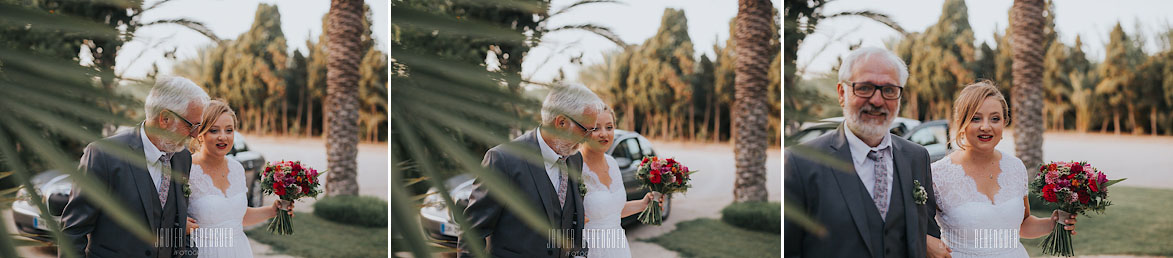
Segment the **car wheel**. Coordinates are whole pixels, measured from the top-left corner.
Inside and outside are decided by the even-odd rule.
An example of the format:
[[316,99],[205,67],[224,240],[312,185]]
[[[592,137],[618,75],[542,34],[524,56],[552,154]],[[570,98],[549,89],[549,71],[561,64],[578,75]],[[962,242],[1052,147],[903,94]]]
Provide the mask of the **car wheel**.
[[663,205],[662,216],[662,221],[666,221],[670,215],[672,200],[673,199],[669,197]]

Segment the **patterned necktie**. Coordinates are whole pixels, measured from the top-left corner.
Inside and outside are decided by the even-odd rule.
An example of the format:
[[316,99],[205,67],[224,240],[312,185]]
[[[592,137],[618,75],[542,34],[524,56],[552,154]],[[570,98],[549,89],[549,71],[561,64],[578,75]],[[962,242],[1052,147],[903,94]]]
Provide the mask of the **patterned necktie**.
[[566,157],[561,157],[555,162],[559,169],[559,186],[557,189],[557,193],[560,207],[564,207],[565,201],[565,194],[567,190],[568,186],[568,168],[567,164]]
[[166,153],[160,157],[159,162],[162,167],[161,171],[162,177],[162,181],[158,189],[158,194],[161,205],[161,207],[165,207],[168,192],[170,184],[171,159],[173,155],[172,153]]
[[882,219],[886,219],[886,215],[888,208],[888,196],[889,190],[888,169],[886,165],[886,148],[870,151],[867,155],[868,159],[872,160],[874,164],[874,172],[875,178],[874,185],[873,200],[880,214]]

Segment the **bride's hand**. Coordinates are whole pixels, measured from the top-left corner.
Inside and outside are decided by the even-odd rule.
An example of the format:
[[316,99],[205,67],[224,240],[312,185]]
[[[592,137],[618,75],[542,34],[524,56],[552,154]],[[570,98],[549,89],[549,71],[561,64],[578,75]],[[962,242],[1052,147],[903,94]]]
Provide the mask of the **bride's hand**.
[[[1076,218],[1076,214],[1070,214],[1069,218],[1061,218],[1065,221],[1062,223],[1066,225],[1064,229],[1071,231],[1071,235],[1076,235],[1078,232],[1074,231],[1077,220]],[[1058,222],[1060,218],[1060,210],[1054,210],[1050,220],[1054,223]]]
[[928,257],[939,258],[943,257],[946,258],[951,258],[951,254],[952,250],[939,239],[930,235],[926,235],[926,241],[928,252]]
[[295,206],[293,201],[286,201],[278,199],[273,202],[272,206],[274,211],[273,216],[276,216],[281,211],[280,206],[280,202],[284,202],[288,203],[288,208],[289,208],[287,212],[291,217],[295,216],[295,215],[293,211]]
[[[645,207],[649,205],[653,199],[653,193],[651,192],[647,192],[641,201]],[[660,195],[657,201],[658,201],[659,206],[662,207],[665,201],[666,195],[662,194],[660,194]]]
[[192,231],[199,228],[199,226],[196,222],[196,220],[190,217],[187,217],[186,230],[189,235],[193,232]]

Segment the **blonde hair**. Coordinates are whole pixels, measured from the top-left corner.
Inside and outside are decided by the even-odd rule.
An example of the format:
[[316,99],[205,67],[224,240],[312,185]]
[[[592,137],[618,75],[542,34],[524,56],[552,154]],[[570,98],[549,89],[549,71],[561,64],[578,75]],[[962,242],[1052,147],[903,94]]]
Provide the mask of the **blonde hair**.
[[997,99],[1002,105],[1002,110],[1005,126],[1009,126],[1012,121],[1008,105],[1003,95],[994,84],[994,83],[988,80],[980,80],[963,88],[956,100],[953,107],[953,116],[951,124],[955,128],[952,139],[960,149],[965,150],[967,143],[960,140],[966,129],[970,124],[970,118],[976,113],[978,108],[986,98],[993,97]]
[[[234,128],[237,124],[237,117],[234,111],[224,102],[220,100],[211,100],[205,108],[201,120],[201,124],[197,136],[201,136],[207,133],[212,125],[218,120],[221,115],[227,113],[232,117]],[[199,137],[196,137],[191,140],[189,145],[195,150],[197,150],[201,148]]]

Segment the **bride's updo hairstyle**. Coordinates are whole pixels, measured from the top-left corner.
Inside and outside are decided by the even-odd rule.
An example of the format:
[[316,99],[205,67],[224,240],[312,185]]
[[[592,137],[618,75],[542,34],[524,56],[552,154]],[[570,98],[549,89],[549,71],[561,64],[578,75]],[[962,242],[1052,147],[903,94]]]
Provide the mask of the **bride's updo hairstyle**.
[[969,143],[962,140],[966,130],[970,123],[971,119],[975,114],[980,106],[986,98],[993,97],[997,99],[1002,105],[1003,120],[1006,126],[1010,125],[1012,121],[1008,106],[1004,97],[994,84],[988,80],[980,80],[964,87],[959,94],[953,106],[953,111],[951,124],[952,136],[952,140],[960,149],[965,150]]
[[[201,136],[202,136],[208,132],[210,127],[219,119],[222,114],[227,113],[232,117],[234,128],[239,125],[236,114],[224,101],[216,99],[218,100],[211,100],[205,108],[201,120],[201,124],[197,136]],[[192,150],[198,150],[202,147],[200,142],[199,137],[195,137],[190,140],[189,147],[192,147]]]

